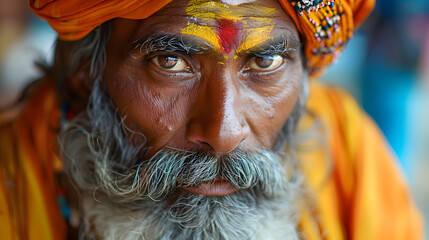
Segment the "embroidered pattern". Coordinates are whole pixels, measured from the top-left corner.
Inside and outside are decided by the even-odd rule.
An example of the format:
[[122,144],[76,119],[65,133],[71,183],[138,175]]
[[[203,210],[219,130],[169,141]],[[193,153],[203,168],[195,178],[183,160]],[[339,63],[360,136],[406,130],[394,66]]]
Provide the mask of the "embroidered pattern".
[[[324,59],[320,61],[328,64],[336,60],[346,43],[352,36],[353,32],[349,32],[349,28],[345,25],[346,23],[343,19],[344,9],[340,0],[289,0],[289,1],[298,15],[298,18],[304,23],[302,27],[304,31],[313,33],[313,39],[307,39],[307,45],[309,41],[313,47],[310,50],[312,55],[319,55]],[[309,66],[314,66],[315,61],[312,62]],[[319,68],[324,66],[315,66]],[[317,68],[312,70],[317,71]]]

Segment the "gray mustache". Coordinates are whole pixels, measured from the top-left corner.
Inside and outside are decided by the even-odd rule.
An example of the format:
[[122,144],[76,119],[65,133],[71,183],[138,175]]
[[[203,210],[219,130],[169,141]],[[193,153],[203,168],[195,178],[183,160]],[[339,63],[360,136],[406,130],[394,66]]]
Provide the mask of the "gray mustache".
[[[259,150],[254,153],[250,154],[241,151],[237,151],[227,154],[220,158],[203,153],[192,153],[168,150],[163,150],[154,155],[151,159],[144,161],[132,170],[118,169],[110,172],[111,180],[115,179],[113,183],[105,182],[102,186],[103,191],[116,201],[140,201],[149,198],[156,202],[164,199],[179,187],[191,187],[199,185],[204,182],[211,181],[219,177],[228,181],[236,187],[242,189],[246,189],[257,188],[261,193],[267,197],[271,196],[277,191],[285,187],[285,178],[282,169],[280,156],[270,151],[264,150]],[[124,170],[129,172],[120,175],[119,172],[124,172]]]

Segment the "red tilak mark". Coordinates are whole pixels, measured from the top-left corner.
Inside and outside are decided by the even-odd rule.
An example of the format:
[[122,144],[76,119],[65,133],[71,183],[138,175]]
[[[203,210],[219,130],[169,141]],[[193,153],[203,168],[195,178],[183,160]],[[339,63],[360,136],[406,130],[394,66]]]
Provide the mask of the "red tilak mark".
[[241,22],[235,22],[232,20],[225,19],[221,19],[217,21],[215,29],[219,37],[219,41],[221,48],[221,52],[225,51],[228,55],[232,50],[232,49],[240,45],[241,37],[241,32],[242,26]]

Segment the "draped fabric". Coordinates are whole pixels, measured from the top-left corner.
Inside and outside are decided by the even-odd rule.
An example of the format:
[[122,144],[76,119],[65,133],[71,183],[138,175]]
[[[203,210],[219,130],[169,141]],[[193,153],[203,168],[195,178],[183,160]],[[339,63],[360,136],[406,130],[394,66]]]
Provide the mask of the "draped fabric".
[[65,222],[60,213],[57,200],[58,187],[56,181],[55,174],[61,167],[61,163],[55,155],[56,151],[56,133],[58,129],[59,108],[53,82],[44,80],[35,85],[26,101],[20,106],[16,106],[20,109],[18,117],[11,121],[6,118],[14,118],[10,114],[11,110],[4,112],[0,112],[0,239],[4,240],[15,239],[64,239],[66,228]]
[[[375,0],[279,0],[285,11],[294,21],[303,39],[309,74],[315,75],[319,73],[327,66],[336,60],[355,30],[365,19],[374,7]],[[93,0],[29,0],[30,6],[34,13],[47,21],[58,34],[60,39],[72,41],[81,39],[98,26],[107,21],[115,18],[140,19],[146,18],[168,4],[171,0]]]
[[[311,114],[303,118],[299,123],[299,133],[309,136],[298,148],[300,162],[307,180],[307,186],[311,189],[314,196],[314,208],[303,209],[301,227],[309,239],[352,239],[356,240],[387,239],[391,240],[410,239],[416,240],[423,239],[423,230],[422,219],[418,211],[415,207],[402,175],[399,170],[391,149],[386,144],[386,140],[374,122],[367,116],[350,95],[339,89],[325,86],[319,82],[312,82],[310,98],[307,104],[307,108]],[[320,233],[323,237],[317,237]]]
[[[298,138],[302,140],[298,147],[299,157],[312,204],[302,205],[299,227],[304,239],[310,240],[327,239],[340,240],[344,239],[371,240],[387,239],[394,240],[423,239],[421,218],[414,205],[384,138],[375,125],[362,111],[351,97],[340,90],[329,88],[317,82],[312,82],[310,99],[307,106],[309,113],[299,123]],[[60,213],[57,202],[58,187],[55,178],[56,173],[61,171],[61,164],[55,154],[57,150],[55,133],[58,127],[59,109],[52,79],[45,79],[40,81],[22,106],[17,117],[6,121],[5,112],[0,113],[0,153],[0,231],[1,239],[65,239],[66,233],[65,222]]]

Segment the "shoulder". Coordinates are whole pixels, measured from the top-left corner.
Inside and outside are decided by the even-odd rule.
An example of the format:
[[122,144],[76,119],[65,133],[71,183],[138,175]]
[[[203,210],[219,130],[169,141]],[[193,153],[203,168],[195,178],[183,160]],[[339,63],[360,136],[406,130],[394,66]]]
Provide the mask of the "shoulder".
[[374,125],[372,121],[367,115],[356,101],[353,96],[343,89],[339,87],[327,85],[315,81],[310,84],[310,95],[306,105],[307,115],[303,117],[303,122],[320,123],[322,137],[326,139],[334,153],[339,152],[335,150],[341,149],[341,154],[350,161],[354,159],[358,152],[358,148],[359,144],[362,140],[364,131],[369,130],[370,125]]
[[5,222],[4,226],[0,226],[0,232],[21,238],[25,238],[23,234],[31,232],[46,239],[62,239],[65,234],[65,223],[58,209],[57,198],[57,188],[56,175],[61,166],[60,160],[56,156],[56,133],[59,123],[59,108],[53,82],[47,79],[43,79],[34,83],[31,87],[27,89],[27,93],[20,103],[12,108],[0,112],[0,222]]
[[422,239],[421,218],[415,207],[404,179],[399,168],[394,154],[383,135],[374,122],[363,110],[351,95],[340,88],[324,85],[318,82],[312,82],[307,107],[308,114],[303,118],[300,127],[305,130],[316,123],[320,125],[318,132],[320,138],[324,139],[317,150],[303,155],[307,156],[303,161],[307,184],[315,193],[316,201],[316,207],[321,219],[321,227],[331,236],[341,236],[345,238],[360,239]]

